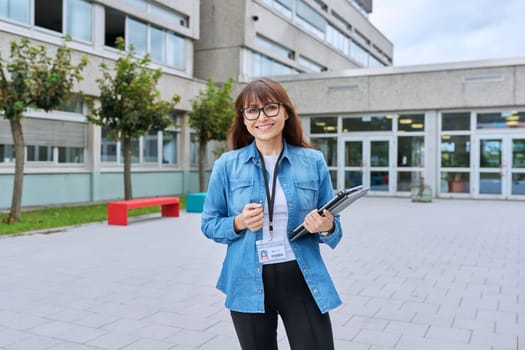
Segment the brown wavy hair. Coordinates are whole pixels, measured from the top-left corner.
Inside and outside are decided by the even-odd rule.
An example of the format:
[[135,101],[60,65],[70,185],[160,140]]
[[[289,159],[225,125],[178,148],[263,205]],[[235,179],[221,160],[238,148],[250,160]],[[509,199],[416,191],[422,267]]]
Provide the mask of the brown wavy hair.
[[286,91],[281,84],[269,78],[259,78],[248,83],[240,92],[235,102],[235,107],[236,115],[229,132],[232,149],[238,149],[248,145],[254,140],[254,137],[249,133],[244,124],[244,118],[241,109],[244,107],[257,102],[264,104],[274,102],[280,102],[286,110],[288,116],[283,131],[283,136],[287,143],[297,146],[309,148],[313,148],[311,144],[305,140],[300,119]]

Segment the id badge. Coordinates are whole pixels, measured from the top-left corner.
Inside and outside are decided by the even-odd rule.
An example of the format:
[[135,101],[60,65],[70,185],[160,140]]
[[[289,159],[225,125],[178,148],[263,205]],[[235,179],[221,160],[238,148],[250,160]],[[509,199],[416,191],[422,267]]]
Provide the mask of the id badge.
[[270,263],[275,261],[284,259],[286,254],[284,243],[285,242],[282,239],[269,241],[262,240],[256,241],[257,251],[258,257],[260,263]]

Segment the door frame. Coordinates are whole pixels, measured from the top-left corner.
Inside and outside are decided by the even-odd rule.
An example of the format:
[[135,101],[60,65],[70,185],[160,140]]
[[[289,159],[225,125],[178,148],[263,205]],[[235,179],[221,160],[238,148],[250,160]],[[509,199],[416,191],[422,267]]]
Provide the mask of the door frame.
[[[509,199],[525,199],[525,195],[512,195],[512,173],[525,173],[525,168],[521,169],[516,169],[512,167],[512,141],[515,139],[525,139],[524,134],[508,133],[502,134],[486,133],[474,135],[473,138],[474,143],[472,150],[473,161],[472,172],[472,188],[471,186],[473,198]],[[497,168],[482,168],[480,164],[480,154],[481,156],[480,145],[482,140],[489,140],[494,139],[501,140],[501,164],[498,171]],[[501,178],[501,194],[488,194],[480,193],[479,182],[481,173],[494,173],[499,171]]]
[[[339,137],[338,142],[338,167],[337,176],[338,188],[345,188],[345,171],[360,171],[362,175],[362,184],[366,187],[370,187],[370,194],[392,194],[395,192],[396,160],[396,138],[391,135],[386,135],[362,136],[355,135],[351,136],[347,136]],[[387,141],[389,146],[389,155],[388,166],[382,167],[370,167],[371,147],[371,141]],[[362,152],[362,162],[361,166],[353,166],[349,167],[345,166],[345,146],[346,142],[361,142],[363,147]],[[388,191],[373,191],[371,184],[371,171],[388,171]]]

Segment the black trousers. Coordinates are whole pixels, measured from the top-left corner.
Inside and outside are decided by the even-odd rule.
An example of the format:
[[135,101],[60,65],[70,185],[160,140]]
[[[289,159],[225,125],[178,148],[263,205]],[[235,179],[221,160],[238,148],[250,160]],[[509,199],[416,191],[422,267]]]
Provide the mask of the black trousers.
[[246,313],[231,311],[232,320],[239,340],[243,350],[277,350],[277,335],[278,315],[280,315],[285,327],[291,350],[334,350],[331,322],[328,313],[322,314],[319,310],[307,286],[303,276],[296,261],[263,265],[263,279],[265,298],[265,313]]

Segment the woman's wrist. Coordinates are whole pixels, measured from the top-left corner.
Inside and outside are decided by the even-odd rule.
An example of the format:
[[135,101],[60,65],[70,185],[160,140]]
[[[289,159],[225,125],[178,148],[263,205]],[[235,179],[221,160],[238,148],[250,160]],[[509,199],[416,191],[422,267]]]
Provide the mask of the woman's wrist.
[[323,231],[319,232],[320,235],[324,237],[328,236],[334,232],[335,230],[335,224],[336,223],[332,222],[332,226],[330,230],[326,231]]
[[233,227],[235,232],[238,233],[243,230],[245,229],[243,228],[242,228],[239,222],[240,218],[240,214],[236,216],[235,216],[233,220]]

